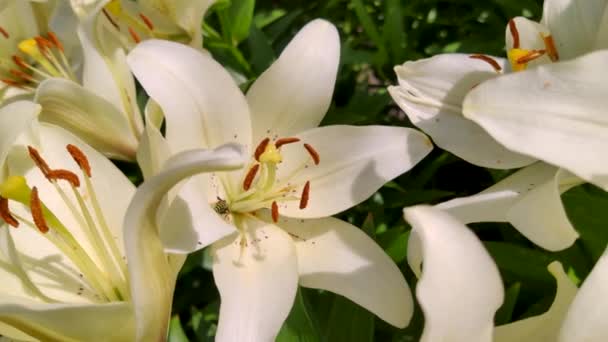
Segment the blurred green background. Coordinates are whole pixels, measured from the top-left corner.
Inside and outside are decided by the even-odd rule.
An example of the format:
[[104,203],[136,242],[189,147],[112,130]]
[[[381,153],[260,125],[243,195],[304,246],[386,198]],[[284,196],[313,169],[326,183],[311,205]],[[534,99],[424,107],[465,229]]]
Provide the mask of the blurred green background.
[[[458,0],[446,1],[424,0],[368,0],[290,1],[218,0],[206,16],[204,27],[204,45],[218,61],[243,78],[244,89],[271,64],[298,30],[313,18],[325,18],[338,26],[342,44],[341,63],[332,105],[323,124],[375,124],[411,126],[405,115],[392,101],[386,90],[386,86],[397,83],[393,67],[406,61],[449,52],[481,53],[504,56],[504,37],[507,21],[516,15],[540,20],[542,0]],[[573,279],[583,280],[603,250],[608,238],[603,222],[607,222],[601,211],[608,206],[608,197],[600,190],[584,184],[563,195],[569,216],[583,237],[572,247],[559,253],[550,253],[535,247],[508,224],[485,223],[472,226],[498,264],[507,290],[504,304],[495,317],[496,324],[502,324],[544,312],[553,300],[556,284],[545,268],[552,260],[560,260]],[[494,171],[473,166],[448,153],[436,148],[425,160],[408,173],[389,183],[367,201],[339,215],[363,229],[379,243],[400,267],[413,291],[417,282],[405,260],[410,229],[402,218],[402,207],[423,203],[436,203],[455,197],[475,194],[508,175],[510,171]],[[422,331],[424,317],[419,308],[407,329],[395,329],[346,299],[327,292],[300,289],[293,309],[279,336],[278,341],[417,341]],[[205,250],[190,256],[180,275],[175,296],[169,341],[213,341],[218,316],[219,300]]]

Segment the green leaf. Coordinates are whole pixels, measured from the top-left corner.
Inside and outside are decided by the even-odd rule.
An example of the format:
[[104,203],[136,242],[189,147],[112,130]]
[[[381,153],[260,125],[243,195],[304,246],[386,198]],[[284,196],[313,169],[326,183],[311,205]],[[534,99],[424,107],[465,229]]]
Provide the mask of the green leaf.
[[254,25],[251,28],[250,34],[247,40],[247,43],[251,56],[249,61],[255,73],[260,74],[269,67],[276,58],[273,48],[269,39],[259,28]]
[[407,256],[407,245],[410,231],[404,232],[402,227],[398,229],[391,229],[382,234],[378,235],[377,240],[378,243],[393,260],[396,263],[401,263]]
[[496,313],[495,318],[495,325],[500,325],[505,324],[511,321],[514,309],[518,299],[521,287],[521,282],[516,282],[508,288],[505,292],[505,299],[502,305]]
[[231,34],[232,42],[235,46],[248,37],[253,18],[255,4],[255,0],[232,0],[232,5],[229,10],[230,14],[231,30]]
[[404,62],[404,54],[406,38],[406,34],[403,25],[403,19],[400,0],[386,0],[384,31],[384,40],[387,42],[392,59],[392,64],[400,64]]
[[354,8],[355,13],[361,24],[365,33],[371,39],[378,49],[379,53],[379,60],[380,64],[384,64],[387,60],[387,54],[386,50],[384,46],[384,42],[374,22],[362,0],[352,0],[352,4]]
[[173,316],[170,322],[169,331],[168,342],[188,342],[189,340],[185,333],[183,329],[180,321],[179,316],[175,315],[177,316]]
[[287,319],[283,325],[276,339],[277,342],[313,342],[320,341],[320,337],[318,334],[318,328],[313,315],[313,311],[309,309],[308,303],[301,289],[298,289],[295,301],[290,313]]
[[325,341],[338,342],[369,342],[373,341],[374,327],[374,317],[371,313],[345,298],[340,296],[336,295],[330,313],[325,336]]

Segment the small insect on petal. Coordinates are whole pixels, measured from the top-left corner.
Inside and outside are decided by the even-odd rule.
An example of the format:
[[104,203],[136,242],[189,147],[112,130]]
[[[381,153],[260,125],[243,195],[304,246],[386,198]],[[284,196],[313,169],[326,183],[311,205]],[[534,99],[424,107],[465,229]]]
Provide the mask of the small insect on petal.
[[519,49],[520,45],[519,33],[516,26],[515,22],[512,18],[508,23],[509,30],[513,39],[513,48],[517,49],[518,47]]
[[299,205],[299,209],[305,209],[307,206],[309,198],[310,188],[310,181],[307,181],[304,186],[301,196]]
[[43,215],[42,205],[39,198],[38,193],[38,189],[35,187],[33,187],[30,196],[30,208],[34,223],[41,233],[46,233],[50,230]]
[[91,177],[91,168],[88,159],[84,153],[77,146],[70,144],[69,143],[66,147],[67,150],[83,172],[89,177]]
[[292,143],[299,142],[300,140],[299,138],[293,137],[286,137],[288,138],[283,138],[279,139],[275,142],[275,146],[277,149],[284,145]]
[[254,154],[255,159],[259,162],[259,158],[265,150],[270,140],[270,138],[266,137],[268,138],[263,139],[256,148]]
[[8,199],[1,197],[0,198],[0,218],[1,218],[8,224],[16,228],[19,226],[19,222],[14,218],[10,212],[8,204]]
[[317,151],[310,145],[306,143],[305,142],[304,146],[307,151],[313,160],[316,166],[317,165],[320,163],[320,157]]
[[475,55],[470,55],[469,58],[482,60],[483,61],[489,64],[493,67],[496,72],[501,72],[502,68],[498,63],[497,61],[490,57],[486,55],[478,54],[473,54]]
[[272,204],[271,209],[271,213],[273,222],[277,223],[279,218],[279,210],[276,201],[273,201]]
[[256,175],[258,171],[260,166],[259,164],[255,164],[248,172],[244,180],[243,184],[243,188],[245,191],[249,190]]

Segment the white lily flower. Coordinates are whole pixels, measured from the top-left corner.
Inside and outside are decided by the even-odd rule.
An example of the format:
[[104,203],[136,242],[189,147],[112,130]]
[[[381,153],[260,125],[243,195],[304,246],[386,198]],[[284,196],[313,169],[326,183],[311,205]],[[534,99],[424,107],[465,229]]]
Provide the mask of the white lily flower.
[[[6,87],[4,99],[15,93],[32,95],[35,101],[42,105],[41,120],[61,126],[71,131],[103,153],[117,159],[134,159],[140,133],[143,125],[135,99],[135,87],[133,79],[124,62],[125,55],[119,51],[112,51],[112,55],[104,56],[86,34],[87,23],[81,24],[78,32],[80,43],[75,42],[78,22],[69,4],[60,1],[53,9],[53,14],[43,24],[39,20],[31,4],[27,1],[11,1],[0,13],[0,17],[5,18],[2,22],[0,41],[0,78]],[[62,35],[54,34],[58,30]]]
[[[244,145],[249,156],[247,166],[237,172],[200,175],[185,182],[166,214],[171,220],[158,218],[161,234],[170,250],[184,253],[212,244],[213,272],[222,300],[217,335],[217,341],[269,341],[275,337],[291,308],[298,285],[329,290],[342,295],[361,305],[392,325],[403,327],[408,323],[413,310],[410,292],[401,272],[387,255],[362,231],[346,222],[329,217],[365,200],[387,181],[410,169],[430,151],[432,146],[423,134],[407,128],[375,126],[366,127],[334,126],[316,128],[329,107],[339,62],[339,37],[334,26],[324,20],[315,20],[304,27],[287,46],[279,58],[251,87],[245,97],[227,72],[208,55],[182,45],[164,41],[146,41],[138,45],[127,58],[132,70],[148,93],[158,104],[166,116],[166,146],[156,127],[149,128],[143,145],[150,149],[140,155],[145,169],[151,170],[170,153],[217,146],[231,141]],[[186,174],[166,173],[164,182],[176,184],[185,178]],[[154,104],[149,106],[148,116],[155,116]]]
[[[475,235],[457,219],[439,209],[426,206],[416,206],[404,210],[406,220],[413,226],[408,248],[408,261],[412,269],[420,278],[416,292],[426,320],[421,341],[451,341],[455,342],[482,341],[506,342],[511,341],[558,341],[562,342],[577,341],[604,341],[608,336],[608,331],[603,319],[608,306],[605,283],[608,272],[607,254],[603,255],[578,291],[559,262],[550,263],[547,268],[556,280],[556,294],[552,305],[545,313],[493,328],[494,313],[503,302],[503,287],[496,265]],[[425,270],[419,269],[423,261]]]

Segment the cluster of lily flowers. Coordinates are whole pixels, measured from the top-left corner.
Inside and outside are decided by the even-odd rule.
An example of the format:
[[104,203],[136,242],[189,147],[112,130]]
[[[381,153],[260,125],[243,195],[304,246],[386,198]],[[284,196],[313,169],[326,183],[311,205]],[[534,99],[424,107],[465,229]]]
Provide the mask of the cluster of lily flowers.
[[[0,6],[0,335],[17,340],[87,341],[93,336],[113,341],[158,341],[166,338],[176,277],[188,254],[208,246],[213,259],[213,275],[221,297],[217,341],[273,341],[291,309],[298,286],[328,290],[346,297],[398,328],[407,326],[414,312],[414,298],[399,268],[361,229],[332,216],[366,200],[387,182],[408,171],[432,150],[433,143],[475,165],[497,169],[520,169],[480,194],[435,205],[404,208],[404,217],[413,226],[407,248],[409,265],[419,279],[415,294],[426,318],[422,341],[602,341],[608,338],[608,328],[603,319],[608,312],[608,257],[602,256],[579,289],[556,261],[548,267],[558,286],[552,306],[543,314],[494,328],[493,318],[505,295],[498,268],[478,238],[465,224],[476,222],[508,222],[534,244],[551,251],[566,249],[579,237],[566,215],[559,194],[586,181],[608,190],[608,160],[600,159],[607,146],[608,79],[600,71],[608,69],[608,1],[546,0],[540,23],[518,16],[506,25],[506,58],[477,54],[445,54],[395,67],[400,83],[387,89],[418,129],[382,126],[318,126],[329,107],[339,65],[340,41],[336,28],[326,20],[314,20],[301,29],[278,58],[243,94],[230,73],[202,48],[200,24],[211,1],[129,0],[4,0]],[[146,180],[138,188],[107,158],[137,162]],[[142,114],[137,103],[135,77],[150,97]]]

